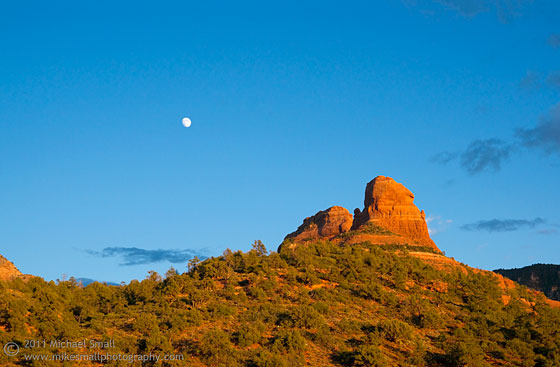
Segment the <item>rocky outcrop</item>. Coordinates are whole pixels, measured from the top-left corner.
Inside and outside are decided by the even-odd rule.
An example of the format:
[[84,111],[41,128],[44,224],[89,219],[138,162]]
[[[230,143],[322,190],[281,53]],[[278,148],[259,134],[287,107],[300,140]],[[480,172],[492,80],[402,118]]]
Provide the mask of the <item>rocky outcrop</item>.
[[367,224],[372,224],[385,229],[393,233],[404,237],[416,244],[437,248],[435,244],[431,239],[429,235],[424,211],[419,210],[414,204],[414,194],[403,185],[397,182],[390,177],[378,176],[367,184],[365,192],[364,206],[364,210],[354,209],[355,216],[352,229],[358,229]]
[[0,280],[10,280],[17,277],[22,277],[23,275],[15,266],[12,262],[8,261],[7,259],[0,255]]
[[320,211],[313,216],[305,218],[302,225],[294,232],[287,235],[285,240],[291,240],[296,242],[319,239],[322,238],[331,238],[342,233],[349,231],[353,223],[353,217],[347,209],[339,206],[333,206],[333,207]]
[[287,235],[281,247],[289,243],[291,248],[298,243],[322,239],[349,245],[356,243],[366,242],[383,245],[405,245],[412,249],[419,247],[439,254],[441,252],[430,238],[424,212],[418,209],[414,204],[414,195],[406,187],[389,177],[379,176],[367,184],[365,193],[364,210],[356,209],[353,216],[343,207],[335,206],[320,212],[311,217],[306,218],[301,226],[294,232]]

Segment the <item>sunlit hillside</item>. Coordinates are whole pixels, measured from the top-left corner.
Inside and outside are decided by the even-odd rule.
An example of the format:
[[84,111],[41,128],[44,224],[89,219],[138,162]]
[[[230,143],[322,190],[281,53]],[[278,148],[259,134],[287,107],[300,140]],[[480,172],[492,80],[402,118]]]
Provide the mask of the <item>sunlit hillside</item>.
[[[125,286],[111,286],[94,283],[83,288],[74,281],[46,282],[38,278],[0,282],[0,336],[2,344],[14,341],[23,346],[26,340],[81,340],[114,341],[114,346],[100,352],[130,354],[183,355],[184,361],[163,361],[164,366],[489,366],[560,366],[560,310],[551,308],[543,295],[511,282],[506,287],[503,278],[490,272],[477,271],[460,264],[443,268],[435,267],[406,252],[367,244],[342,246],[326,241],[320,241],[269,255],[261,242],[255,242],[254,249],[247,253],[226,251],[223,256],[189,264],[190,271],[180,275],[171,269],[164,277],[153,273],[141,282],[134,281]],[[0,356],[2,366],[26,365],[41,366],[59,365],[60,362],[24,361],[45,353],[84,353],[83,348],[47,348],[22,349],[17,357]],[[78,365],[96,365],[81,361]],[[109,361],[112,366],[125,364]],[[154,361],[143,365],[157,365]]]

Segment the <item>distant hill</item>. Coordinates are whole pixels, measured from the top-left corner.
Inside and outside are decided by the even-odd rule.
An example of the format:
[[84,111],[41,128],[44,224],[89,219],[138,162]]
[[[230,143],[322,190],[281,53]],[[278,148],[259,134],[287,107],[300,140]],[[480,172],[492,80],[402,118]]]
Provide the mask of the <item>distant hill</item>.
[[[27,279],[33,276],[32,275],[22,274],[17,268],[14,264],[1,255],[0,256],[0,280],[11,280],[17,278]],[[85,286],[90,284],[96,282],[113,286],[118,286],[119,284],[112,282],[104,282],[93,279],[87,278],[73,278],[76,282]]]
[[104,282],[93,279],[87,278],[75,278],[76,282],[80,283],[84,286],[86,286],[92,283],[98,282],[104,284],[106,284],[112,286],[116,286],[120,285],[118,283],[110,282]]
[[560,265],[548,264],[535,264],[521,268],[507,269],[498,269],[494,271],[510,279],[528,287],[542,292],[549,298],[555,300],[560,301]]

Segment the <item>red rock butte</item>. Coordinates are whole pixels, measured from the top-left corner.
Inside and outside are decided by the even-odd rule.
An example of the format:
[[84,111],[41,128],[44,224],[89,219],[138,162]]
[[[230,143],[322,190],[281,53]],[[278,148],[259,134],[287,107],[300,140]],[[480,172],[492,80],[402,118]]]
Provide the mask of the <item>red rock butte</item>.
[[330,240],[338,243],[349,244],[364,242],[382,245],[402,245],[426,247],[436,252],[441,253],[429,235],[424,211],[419,210],[414,204],[414,194],[403,185],[388,177],[378,176],[366,185],[364,204],[364,209],[354,209],[354,216],[345,208],[338,206],[334,206],[305,219],[302,225],[294,232],[287,235],[281,247],[290,244],[288,247],[311,240]]

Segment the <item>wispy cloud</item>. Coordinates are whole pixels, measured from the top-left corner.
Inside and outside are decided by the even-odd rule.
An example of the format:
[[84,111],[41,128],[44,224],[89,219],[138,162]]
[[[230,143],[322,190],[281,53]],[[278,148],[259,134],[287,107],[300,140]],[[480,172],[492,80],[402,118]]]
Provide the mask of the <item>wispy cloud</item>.
[[548,40],[548,44],[554,48],[560,48],[560,34],[551,34]]
[[112,257],[119,257],[123,261],[120,265],[127,266],[149,264],[167,261],[171,263],[184,263],[196,256],[203,259],[203,258],[207,258],[198,251],[187,249],[183,250],[167,249],[148,250],[135,247],[106,247],[100,251],[90,250],[86,250],[86,252],[92,255],[105,258]]
[[511,145],[499,139],[492,138],[483,140],[479,139],[473,141],[469,145],[461,154],[460,164],[469,174],[473,175],[486,170],[493,171],[499,171],[501,168],[502,162],[509,158],[514,147]]
[[554,235],[558,234],[558,230],[548,228],[550,229],[542,229],[537,231],[538,234],[547,235]]
[[[462,168],[471,175],[475,175],[484,171],[496,172],[500,170],[503,163],[509,159],[515,152],[519,152],[525,148],[543,151],[548,154],[556,154],[560,155],[560,103],[551,108],[549,112],[541,116],[537,124],[532,127],[526,128],[518,128],[513,131],[514,139],[507,141],[498,138],[482,139],[475,139],[463,150],[455,151],[451,152],[447,151],[440,152],[429,158],[433,162],[444,165],[457,160]],[[558,83],[560,87],[560,72],[558,78]]]
[[481,220],[477,222],[461,226],[460,228],[467,231],[476,231],[497,232],[501,232],[516,231],[522,229],[529,229],[534,228],[539,225],[545,223],[545,220],[537,217],[537,218],[531,220],[521,219],[501,219]]
[[521,14],[523,7],[533,1],[530,0],[402,0],[406,5],[418,7],[423,13],[432,13],[431,4],[439,4],[446,8],[457,12],[463,16],[469,18],[485,12],[494,12],[502,23],[506,23]]
[[527,90],[538,90],[541,86],[541,78],[540,74],[534,71],[527,71],[525,76],[523,77],[519,83],[519,87],[522,89]]
[[454,152],[442,151],[444,152],[440,152],[435,155],[431,157],[431,161],[437,163],[445,165],[446,164],[458,158],[459,154],[460,153]]
[[500,170],[503,162],[509,158],[514,149],[514,146],[496,138],[489,139],[478,139],[471,142],[464,151],[450,152],[446,151],[438,153],[431,158],[431,161],[444,165],[458,159],[461,167],[466,170],[469,174],[473,175],[485,171],[491,171],[495,172]]
[[549,73],[546,79],[547,84],[555,88],[560,88],[560,71],[554,71]]
[[551,109],[549,113],[541,118],[538,123],[534,128],[522,129],[524,128],[516,130],[516,135],[524,146],[531,148],[539,148],[548,153],[560,153],[560,103]]
[[560,70],[550,71],[545,79],[542,74],[538,72],[529,70],[524,77],[520,80],[519,85],[520,88],[526,90],[538,90],[545,86],[548,86],[556,89],[560,88]]
[[444,219],[440,216],[438,216],[428,215],[426,218],[426,222],[428,226],[428,231],[430,235],[434,235],[441,232],[445,231],[449,225],[454,221],[450,219]]
[[449,8],[457,11],[465,16],[470,17],[474,16],[478,14],[489,10],[489,1],[481,0],[435,0],[439,3]]
[[439,216],[432,216],[430,215],[426,217],[426,221],[428,224],[439,218],[442,218]]

